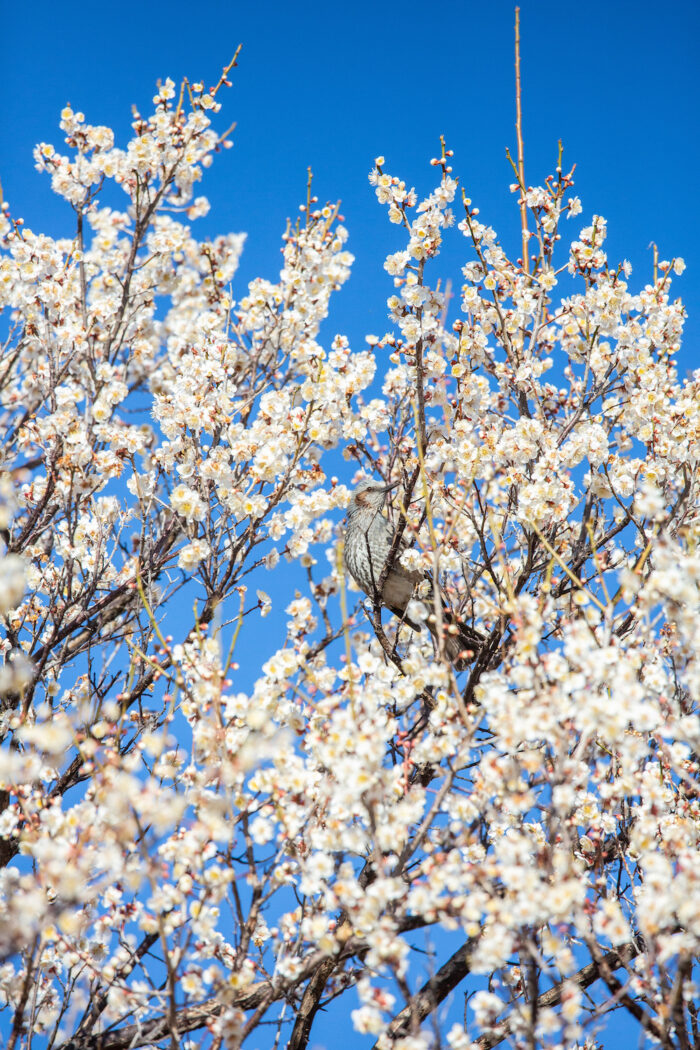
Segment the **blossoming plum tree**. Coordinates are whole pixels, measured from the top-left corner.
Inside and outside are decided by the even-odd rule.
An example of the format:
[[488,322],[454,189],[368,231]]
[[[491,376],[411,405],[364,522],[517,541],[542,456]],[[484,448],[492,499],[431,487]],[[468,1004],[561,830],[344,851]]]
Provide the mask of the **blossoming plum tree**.
[[[681,1050],[698,1045],[700,652],[700,372],[684,380],[675,368],[685,311],[670,289],[683,261],[657,261],[648,283],[630,287],[630,266],[608,262],[601,216],[562,247],[561,226],[582,210],[561,163],[540,188],[514,183],[529,259],[512,260],[453,177],[449,149],[436,158],[437,186],[423,201],[377,158],[370,180],[403,244],[387,261],[391,330],[359,351],[340,335],[324,347],[319,328],[352,264],[338,210],[311,197],[284,234],[280,277],[235,288],[242,235],[197,241],[190,225],[210,207],[193,187],[228,138],[212,127],[230,66],[214,88],[165,81],[125,150],[69,106],[60,115],[68,152],[41,143],[36,162],[76,212],[73,235],[59,240],[29,230],[5,206],[1,217],[0,300],[6,319],[0,374],[0,585],[2,736],[0,759],[0,982],[7,1047],[106,1050],[144,1046],[240,1046],[247,1037],[303,1050],[321,1010],[353,1021],[356,1045],[409,1050],[600,1045],[613,1011],[625,1011],[642,1040]],[[345,589],[339,521],[354,478],[364,472],[399,482],[392,511],[407,567],[430,570],[454,612],[486,638],[470,667],[458,673],[428,632],[415,632]],[[446,231],[456,222],[466,250],[458,313],[432,272]],[[287,605],[287,638],[276,652],[259,626],[273,599]],[[242,661],[256,664],[255,687],[243,692],[235,681]],[[248,595],[267,571],[274,597]],[[347,486],[328,474],[342,463],[345,455]]]

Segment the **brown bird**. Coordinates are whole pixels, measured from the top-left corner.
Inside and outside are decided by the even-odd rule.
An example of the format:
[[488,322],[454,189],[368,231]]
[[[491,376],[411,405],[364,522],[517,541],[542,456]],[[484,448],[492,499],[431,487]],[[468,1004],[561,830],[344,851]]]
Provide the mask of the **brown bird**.
[[[371,598],[375,597],[393,544],[394,530],[382,513],[387,494],[395,485],[386,485],[383,481],[365,480],[356,487],[349,506],[345,536],[344,557],[347,570],[363,591]],[[415,597],[418,586],[427,580],[431,586],[427,594],[421,594],[419,599],[426,609],[426,624],[435,638],[439,637],[435,614],[433,581],[429,573],[419,570],[408,570],[399,563],[400,550],[384,581],[380,596],[381,604],[417,632],[422,628],[407,615],[407,605]],[[444,636],[444,652],[459,671],[477,656],[485,638],[478,632],[459,622],[442,600],[443,626],[448,628]],[[449,630],[453,624],[457,629],[456,634]]]

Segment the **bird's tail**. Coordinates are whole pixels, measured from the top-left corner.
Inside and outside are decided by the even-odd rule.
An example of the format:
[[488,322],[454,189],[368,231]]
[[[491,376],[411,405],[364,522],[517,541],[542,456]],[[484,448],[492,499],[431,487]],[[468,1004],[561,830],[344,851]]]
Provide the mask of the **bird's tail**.
[[[455,667],[459,671],[463,670],[475,660],[484,643],[485,639],[481,633],[461,622],[449,608],[443,608],[442,627],[444,652],[448,659]],[[438,628],[434,612],[428,618],[427,625],[439,644]]]
[[[482,633],[464,624],[447,605],[443,605],[442,618],[443,651],[447,658],[454,666],[459,672],[469,666],[476,658],[486,640]],[[399,619],[417,632],[421,632],[421,624],[414,621],[406,614],[406,610],[387,603],[387,607]],[[435,612],[431,609],[427,617],[427,625],[436,640],[438,640],[438,628]]]

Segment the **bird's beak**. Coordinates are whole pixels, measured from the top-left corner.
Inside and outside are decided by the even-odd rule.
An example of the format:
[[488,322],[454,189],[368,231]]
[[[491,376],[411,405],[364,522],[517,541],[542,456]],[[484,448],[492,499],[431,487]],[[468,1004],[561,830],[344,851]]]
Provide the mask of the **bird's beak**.
[[388,492],[392,490],[397,487],[400,483],[399,479],[397,481],[389,485],[385,486],[385,487],[383,491]]

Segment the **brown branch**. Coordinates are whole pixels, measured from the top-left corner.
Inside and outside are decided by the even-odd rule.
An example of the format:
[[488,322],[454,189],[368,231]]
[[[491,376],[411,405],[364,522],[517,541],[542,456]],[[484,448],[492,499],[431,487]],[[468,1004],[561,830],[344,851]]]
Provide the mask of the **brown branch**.
[[[423,356],[423,336],[421,335],[417,341],[415,350],[416,372],[416,395],[417,415],[416,440],[419,460],[423,460],[426,453],[427,445],[425,411],[424,373]],[[422,320],[422,308],[419,312]]]
[[[684,990],[686,983],[691,981],[693,960],[689,954],[682,952],[679,958],[678,968],[671,997],[671,1014],[674,1020],[675,1029],[679,1039],[681,1050],[691,1050],[686,1023],[684,1007]],[[695,1047],[699,1045],[696,1039],[694,1041]]]
[[598,971],[604,982],[617,1001],[631,1014],[644,1030],[648,1032],[664,1046],[672,1050],[673,1044],[666,1030],[644,1010],[642,1006],[625,991],[625,986],[613,975],[612,970],[618,968],[609,961],[609,954],[602,956],[594,942],[587,941],[588,947],[594,958],[594,964],[598,967]]
[[[633,941],[612,950],[585,966],[575,974],[560,981],[537,998],[537,1011],[561,1004],[564,990],[567,984],[575,984],[584,990],[605,974],[603,970],[611,971],[627,964],[639,954],[639,948]],[[483,1035],[472,1044],[480,1050],[490,1050],[505,1040],[511,1033],[511,1022],[507,1020],[495,1025],[492,1033]]]
[[290,1039],[287,1045],[287,1050],[306,1050],[311,1032],[311,1028],[320,1004],[324,989],[333,972],[340,963],[336,958],[331,957],[324,960],[312,976],[304,992]]
[[529,274],[528,244],[529,240],[529,235],[527,223],[527,206],[524,198],[525,190],[524,163],[524,145],[522,127],[522,102],[520,64],[520,7],[515,7],[515,66],[516,88],[516,125],[518,160],[518,171],[520,184],[521,198],[520,208],[522,235],[522,261],[524,273]]
[[24,1015],[34,975],[33,965],[35,953],[39,943],[39,937],[37,936],[28,955],[27,967],[20,995],[15,1010],[12,1028],[7,1045],[7,1050],[13,1050],[23,1029]]
[[[287,1050],[306,1050],[313,1022],[318,1011],[326,984],[343,959],[338,957],[326,957],[313,974],[304,992]],[[359,882],[363,889],[374,879],[374,871],[371,863],[367,860],[359,876]],[[341,937],[350,932],[351,927],[348,921],[347,910],[342,910],[338,922],[338,933]],[[361,956],[368,950],[368,945],[358,950],[352,953]]]
[[[165,1015],[140,1024],[135,1024],[85,1037],[74,1038],[60,1045],[59,1050],[130,1050],[170,1037],[172,1032],[169,1015]],[[181,1035],[201,1028],[220,1015],[226,1005],[219,999],[211,999],[199,1005],[185,1008],[178,1011],[176,1017],[177,1032]],[[252,992],[246,997],[236,998],[235,1005],[245,1009],[254,1008],[258,1002],[258,994]],[[264,982],[268,990],[270,982]]]
[[[470,939],[463,943],[459,948],[410,1000],[391,1022],[385,1036],[392,1038],[407,1034],[412,1026],[417,1026],[429,1015],[464,978],[470,971],[470,954],[475,941]],[[377,1050],[377,1042],[372,1050]]]

